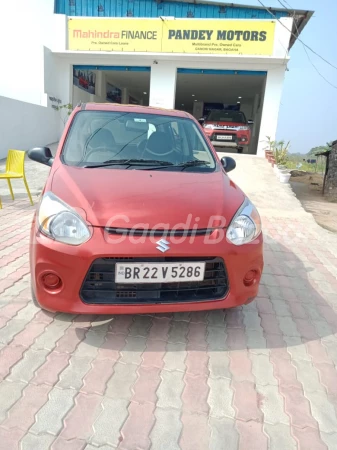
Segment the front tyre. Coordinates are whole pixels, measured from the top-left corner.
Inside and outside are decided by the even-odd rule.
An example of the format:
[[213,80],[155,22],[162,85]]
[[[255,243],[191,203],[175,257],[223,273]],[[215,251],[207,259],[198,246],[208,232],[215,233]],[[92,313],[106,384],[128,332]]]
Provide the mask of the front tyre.
[[33,288],[31,285],[31,294],[32,300],[34,304],[37,308],[42,309],[36,298],[36,296],[33,290]]

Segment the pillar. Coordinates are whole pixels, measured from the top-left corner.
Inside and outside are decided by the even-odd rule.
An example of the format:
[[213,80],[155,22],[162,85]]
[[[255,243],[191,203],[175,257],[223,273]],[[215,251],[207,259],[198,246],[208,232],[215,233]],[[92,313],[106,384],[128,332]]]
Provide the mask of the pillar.
[[157,64],[153,64],[151,68],[150,91],[150,95],[149,106],[166,108],[169,109],[173,109],[175,105],[176,81],[176,67],[171,64],[173,63],[157,61],[159,62]]
[[279,110],[285,73],[285,66],[281,66],[281,67],[270,70],[267,75],[266,84],[262,109],[262,114],[259,135],[257,152],[257,156],[264,156],[264,150],[266,146],[267,135],[271,137],[271,140],[275,140],[277,128]]
[[255,137],[257,128],[257,115],[258,107],[260,99],[260,95],[259,94],[255,94],[254,99],[252,115],[252,117],[251,117],[254,122],[252,129],[252,137]]
[[[252,121],[253,119],[254,123],[251,127],[251,142],[249,148],[249,154],[256,154],[257,152],[258,140],[258,135],[260,127],[261,117],[262,105],[260,105],[261,98],[261,94],[255,94],[254,99],[252,117]],[[265,87],[265,83],[264,81],[263,91],[264,93]]]
[[96,79],[95,86],[95,94],[91,94],[90,97],[90,101],[93,102],[105,102],[106,100],[106,84],[105,73],[104,75],[102,71],[94,71],[94,72],[96,76],[95,81]]
[[203,117],[204,102],[193,102],[193,116],[197,119],[201,119],[199,118]]
[[128,104],[129,102],[129,96],[128,89],[126,88],[122,88],[122,104]]

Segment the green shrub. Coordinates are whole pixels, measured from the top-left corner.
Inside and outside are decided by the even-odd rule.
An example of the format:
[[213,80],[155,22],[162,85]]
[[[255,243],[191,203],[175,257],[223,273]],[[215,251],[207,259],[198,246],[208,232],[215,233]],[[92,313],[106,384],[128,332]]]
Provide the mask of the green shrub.
[[266,136],[267,140],[264,142],[267,142],[267,146],[266,150],[268,150],[272,151],[277,165],[285,165],[288,160],[288,153],[290,145],[290,140],[286,145],[284,140],[278,141],[273,141],[270,136]]
[[64,125],[67,121],[72,112],[73,108],[73,105],[70,103],[67,104],[55,107],[55,109],[60,112],[61,120],[63,121]]

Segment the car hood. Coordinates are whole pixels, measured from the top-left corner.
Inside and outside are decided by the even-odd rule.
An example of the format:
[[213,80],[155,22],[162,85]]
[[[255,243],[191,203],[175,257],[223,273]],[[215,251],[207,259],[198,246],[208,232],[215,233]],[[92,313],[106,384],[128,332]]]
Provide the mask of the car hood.
[[206,121],[205,124],[206,125],[210,124],[216,126],[223,126],[234,127],[247,126],[246,124],[242,123],[231,122],[227,122],[219,121],[220,122],[214,121]]
[[244,194],[229,178],[223,171],[219,171],[211,173],[193,173],[161,171],[102,169],[89,169],[60,165],[54,173],[51,185],[52,192],[69,205],[81,212],[85,212],[86,219],[94,226],[125,228],[130,228],[142,224],[151,229],[155,227],[159,229],[165,227],[170,229],[174,227],[186,229],[216,227],[220,225],[213,216],[222,216],[228,225],[233,216],[244,200]]

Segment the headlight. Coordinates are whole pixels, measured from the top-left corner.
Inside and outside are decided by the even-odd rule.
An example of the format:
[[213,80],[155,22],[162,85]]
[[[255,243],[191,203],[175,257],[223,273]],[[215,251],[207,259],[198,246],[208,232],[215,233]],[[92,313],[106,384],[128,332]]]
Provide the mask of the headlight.
[[246,199],[234,217],[227,231],[226,237],[229,241],[235,245],[241,245],[246,244],[252,241],[260,235],[261,231],[261,220],[258,212],[254,205],[246,198]]
[[249,127],[247,126],[241,126],[237,127],[237,130],[241,131],[245,131],[249,130]]
[[77,212],[53,194],[50,192],[44,193],[38,212],[38,218],[39,228],[42,233],[56,241],[72,245],[79,245],[89,240],[91,236],[91,232],[86,224]]
[[211,130],[215,129],[215,126],[211,124],[207,124],[203,126],[205,127],[203,128],[208,129],[213,129]]

